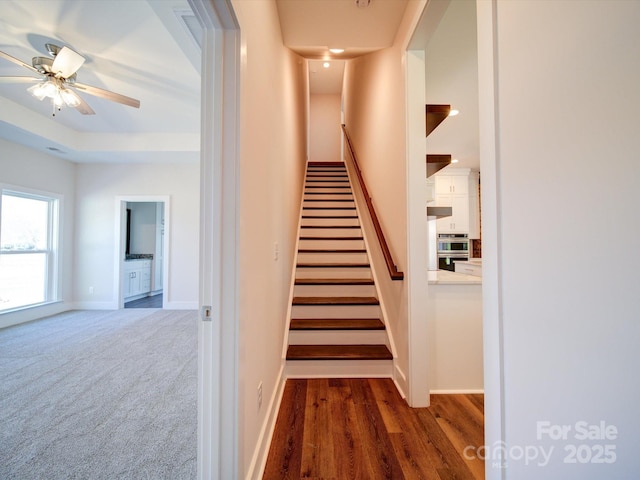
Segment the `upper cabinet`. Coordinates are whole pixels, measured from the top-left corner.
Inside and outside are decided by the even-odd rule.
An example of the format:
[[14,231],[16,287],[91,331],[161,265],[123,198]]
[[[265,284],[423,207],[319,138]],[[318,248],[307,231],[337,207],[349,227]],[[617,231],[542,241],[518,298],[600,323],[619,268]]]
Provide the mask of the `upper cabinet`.
[[435,206],[452,206],[452,216],[438,219],[437,224],[437,233],[457,233],[468,234],[469,238],[474,239],[480,238],[479,203],[479,173],[468,169],[457,169],[449,168],[446,173],[441,173],[435,176]]
[[439,175],[435,177],[436,195],[448,194],[469,195],[469,182],[468,175]]

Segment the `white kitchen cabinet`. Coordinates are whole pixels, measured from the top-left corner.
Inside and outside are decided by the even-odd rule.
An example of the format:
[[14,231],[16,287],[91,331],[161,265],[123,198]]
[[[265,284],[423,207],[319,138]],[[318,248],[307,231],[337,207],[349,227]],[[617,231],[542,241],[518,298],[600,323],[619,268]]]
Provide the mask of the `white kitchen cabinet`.
[[437,219],[437,234],[468,234],[469,238],[480,238],[479,214],[478,185],[479,174],[469,169],[454,169],[448,168],[446,173],[435,175],[435,206],[452,206],[452,216]]
[[145,260],[134,260],[126,261],[123,276],[123,295],[125,299],[136,296],[140,296],[149,293],[151,290],[151,260],[143,259]]
[[475,276],[482,277],[482,265],[480,261],[474,260],[468,261],[460,261],[454,262],[455,273],[461,273]]
[[435,179],[436,189],[436,195],[443,194],[447,194],[469,195],[469,182],[468,175],[462,174],[460,175],[436,175]]

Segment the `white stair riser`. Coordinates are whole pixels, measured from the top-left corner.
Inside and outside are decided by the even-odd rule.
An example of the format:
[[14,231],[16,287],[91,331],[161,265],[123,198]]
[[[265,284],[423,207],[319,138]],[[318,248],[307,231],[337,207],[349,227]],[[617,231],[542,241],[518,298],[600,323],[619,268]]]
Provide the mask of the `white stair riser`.
[[329,305],[331,306],[324,305],[320,306],[316,305],[294,305],[292,308],[292,318],[299,318],[303,319],[316,318],[346,318],[350,319],[361,318],[380,318],[380,307],[377,305],[351,305],[345,306]]
[[300,240],[299,245],[299,249],[363,249],[365,248],[363,240]]
[[[336,206],[342,206],[337,204],[339,204],[342,202],[354,202],[353,198],[348,196],[328,195],[310,195],[304,197],[305,205],[306,207],[315,206],[314,203],[326,202],[331,199],[331,202],[327,202],[333,204],[329,208]],[[333,202],[334,199],[340,202]]]
[[[321,184],[315,185],[311,184],[305,186],[305,194],[310,192],[321,193],[337,193],[342,194],[347,193],[351,193],[351,188],[346,188],[336,187],[335,185],[331,186],[326,186]],[[314,188],[307,188],[311,186]]]
[[359,226],[359,222],[358,218],[303,218],[301,225],[304,226]]
[[337,267],[331,268],[315,267],[311,268],[305,267],[296,267],[296,278],[336,278],[340,279],[351,278],[357,279],[364,278],[372,278],[372,274],[370,268],[345,268]]
[[[304,195],[303,199],[306,203],[310,200],[323,200],[329,202],[347,200],[353,201],[353,196],[349,193],[333,193],[329,195],[323,193],[316,195],[314,195],[314,192],[308,192]],[[316,193],[320,192],[315,192]]]
[[322,331],[300,330],[293,330],[289,332],[289,345],[324,345],[328,344],[339,345],[365,345],[386,344],[387,340],[387,336],[385,330],[333,330]]
[[362,233],[360,228],[341,228],[307,228],[301,229],[301,237],[307,237],[311,236],[316,237],[361,237]]
[[387,360],[288,360],[286,363],[286,369],[285,374],[287,378],[352,378],[356,377],[363,378],[392,378],[393,372],[393,360]]
[[[307,181],[304,185],[305,190],[307,193],[312,190],[318,190],[314,187],[336,188],[342,191],[348,192],[352,189],[342,187],[351,187],[351,184],[349,182],[345,182],[342,178],[338,179],[334,179],[322,177],[323,178],[314,178],[312,182]],[[313,187],[310,190],[309,187]]]
[[301,263],[363,263],[368,263],[368,258],[366,253],[298,253],[298,262]]
[[350,216],[357,215],[357,211],[355,209],[345,210],[340,210],[329,208],[325,208],[313,210],[309,210],[308,208],[303,211],[303,216],[309,215],[320,216],[341,216],[348,215]]
[[294,296],[297,297],[353,297],[376,297],[376,291],[374,285],[294,285]]
[[353,200],[342,200],[335,202],[329,202],[322,199],[324,201],[313,201],[305,200],[303,206],[304,208],[309,207],[319,207],[329,209],[340,207],[355,207],[355,204]]

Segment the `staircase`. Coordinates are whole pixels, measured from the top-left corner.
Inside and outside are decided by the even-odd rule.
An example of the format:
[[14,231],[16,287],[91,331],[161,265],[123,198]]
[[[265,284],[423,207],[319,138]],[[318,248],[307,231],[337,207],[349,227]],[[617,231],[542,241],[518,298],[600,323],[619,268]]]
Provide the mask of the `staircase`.
[[291,316],[287,354],[287,376],[292,377],[331,376],[392,376],[392,357],[373,278],[347,171],[343,162],[310,162],[307,168]]

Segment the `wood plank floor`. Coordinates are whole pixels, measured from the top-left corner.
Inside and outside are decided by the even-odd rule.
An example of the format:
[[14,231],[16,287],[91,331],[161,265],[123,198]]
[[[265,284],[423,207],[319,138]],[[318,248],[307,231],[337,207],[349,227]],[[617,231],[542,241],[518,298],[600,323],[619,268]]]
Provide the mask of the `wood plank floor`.
[[347,480],[412,479],[439,480],[462,479],[484,479],[484,461],[465,459],[463,452],[466,446],[471,445],[477,448],[483,444],[484,430],[483,395],[431,395],[431,407],[418,409],[409,408],[390,379],[289,379],[286,383],[263,479],[268,480],[282,479]]
[[163,304],[163,293],[152,296],[144,297],[139,299],[128,302],[124,304],[124,308],[162,308]]

